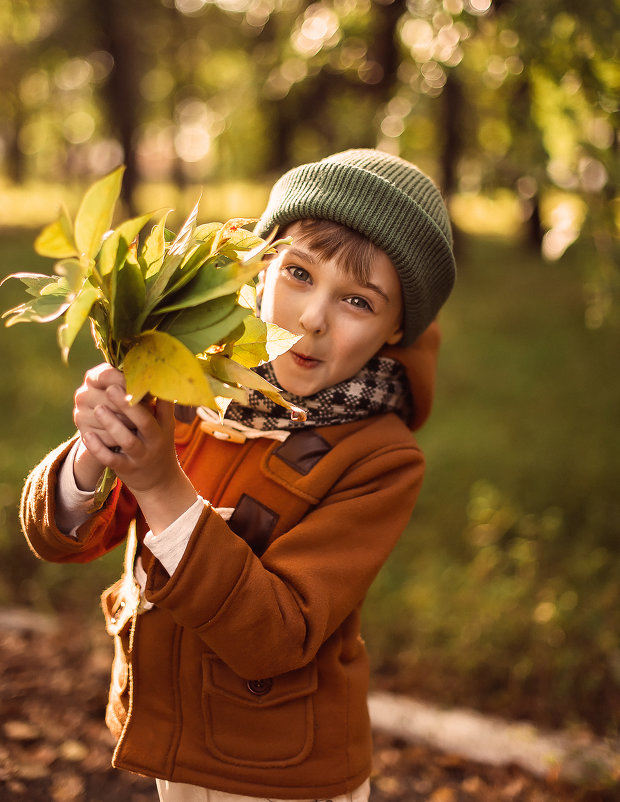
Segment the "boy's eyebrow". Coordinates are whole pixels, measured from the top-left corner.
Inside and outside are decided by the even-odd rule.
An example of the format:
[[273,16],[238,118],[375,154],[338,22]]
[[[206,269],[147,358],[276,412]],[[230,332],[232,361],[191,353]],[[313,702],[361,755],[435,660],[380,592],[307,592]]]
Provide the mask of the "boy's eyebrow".
[[286,255],[295,258],[300,258],[310,263],[315,264],[317,263],[317,261],[311,252],[292,246],[288,246],[286,250]]
[[390,301],[389,297],[385,291],[380,287],[372,282],[366,282],[360,285],[364,287],[374,291],[382,297],[386,302]]

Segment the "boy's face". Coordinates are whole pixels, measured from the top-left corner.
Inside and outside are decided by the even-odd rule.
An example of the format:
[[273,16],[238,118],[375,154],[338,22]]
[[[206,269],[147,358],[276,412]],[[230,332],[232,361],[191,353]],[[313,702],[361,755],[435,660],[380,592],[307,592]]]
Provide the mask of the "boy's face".
[[309,396],[353,376],[386,344],[395,345],[402,337],[402,298],[399,278],[389,258],[381,250],[371,266],[368,283],[362,284],[339,264],[338,256],[327,258],[319,256],[307,239],[300,237],[299,224],[292,224],[285,233],[293,238],[293,245],[282,246],[265,271],[261,308],[261,318],[302,336],[292,349],[274,360],[273,364],[277,380],[282,389],[299,396]]

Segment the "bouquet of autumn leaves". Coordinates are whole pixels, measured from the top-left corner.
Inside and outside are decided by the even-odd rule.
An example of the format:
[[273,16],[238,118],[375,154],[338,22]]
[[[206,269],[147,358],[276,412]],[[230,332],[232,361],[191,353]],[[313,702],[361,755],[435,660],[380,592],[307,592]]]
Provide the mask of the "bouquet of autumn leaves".
[[[256,317],[255,278],[264,265],[263,257],[281,243],[263,240],[242,227],[252,221],[241,218],[222,223],[197,224],[198,202],[176,235],[165,226],[170,210],[166,211],[139,245],[141,233],[153,214],[132,218],[111,229],[114,209],[120,193],[123,171],[122,166],[92,185],[83,197],[73,223],[64,208],[58,220],[44,228],[34,243],[37,254],[57,259],[53,276],[22,272],[6,277],[22,280],[31,299],[3,314],[8,327],[20,322],[49,322],[59,319],[58,340],[65,362],[79,330],[89,321],[94,342],[107,361],[124,372],[130,403],[139,403],[147,394],[182,404],[213,409],[223,415],[230,400],[245,402],[248,389],[256,390],[290,410],[293,417],[305,417],[303,411],[287,402],[274,386],[250,369],[287,351],[299,337]],[[104,500],[115,478],[107,469],[96,491],[96,505]]]

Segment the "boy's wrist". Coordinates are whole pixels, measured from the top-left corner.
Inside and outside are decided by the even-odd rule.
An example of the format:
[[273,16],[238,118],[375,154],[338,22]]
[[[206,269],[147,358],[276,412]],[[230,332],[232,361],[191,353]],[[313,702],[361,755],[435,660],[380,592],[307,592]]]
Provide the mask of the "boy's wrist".
[[73,463],[73,474],[76,486],[78,490],[88,492],[94,492],[100,477],[105,467],[88,451],[81,440],[75,452]]
[[162,485],[157,485],[145,490],[131,490],[141,510],[152,533],[158,535],[192,506],[198,498],[198,493],[186,475],[179,466],[179,471]]

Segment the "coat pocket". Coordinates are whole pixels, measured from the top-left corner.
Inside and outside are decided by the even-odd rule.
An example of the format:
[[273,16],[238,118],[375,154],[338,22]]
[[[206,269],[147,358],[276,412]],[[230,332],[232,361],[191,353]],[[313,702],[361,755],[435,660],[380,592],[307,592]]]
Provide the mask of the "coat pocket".
[[203,683],[202,702],[205,721],[205,735],[208,748],[217,758],[225,762],[252,767],[283,767],[298,764],[306,758],[313,746],[314,718],[313,694],[317,687],[317,672],[315,663],[273,678],[246,680],[237,675],[222,662],[211,656],[204,656],[203,661]]

